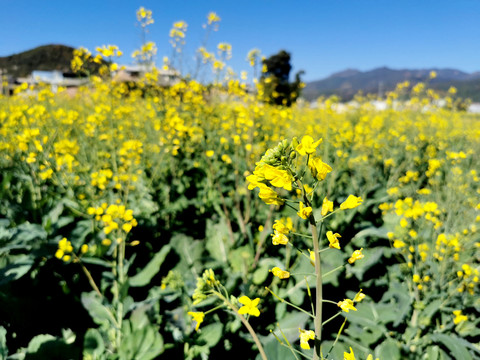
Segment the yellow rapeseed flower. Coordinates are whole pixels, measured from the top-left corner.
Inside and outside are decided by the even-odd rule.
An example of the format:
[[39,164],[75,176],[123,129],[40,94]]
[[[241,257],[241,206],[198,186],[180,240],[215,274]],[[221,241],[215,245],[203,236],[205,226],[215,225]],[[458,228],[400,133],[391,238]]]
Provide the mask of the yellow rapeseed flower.
[[344,360],[355,360],[355,356],[352,348],[350,346],[349,350],[350,348],[350,353],[344,352]]
[[321,212],[321,215],[324,216],[328,214],[328,213],[333,211],[333,201],[329,201],[326,196],[323,200]]
[[290,273],[281,269],[278,267],[275,267],[269,271],[272,272],[273,275],[281,279],[286,279],[290,277]]
[[187,314],[191,316],[192,316],[193,320],[197,322],[196,323],[195,331],[198,331],[200,325],[203,321],[205,316],[205,313],[203,312],[188,312]]
[[352,300],[355,302],[360,302],[364,299],[366,295],[362,292],[362,288],[356,295],[354,299]]
[[335,233],[334,235],[332,231],[327,231],[326,235],[329,242],[329,247],[332,248],[340,249],[340,247],[338,238],[342,237],[339,235],[341,234]]
[[283,218],[279,220],[275,220],[274,225],[272,226],[274,230],[276,230],[280,233],[287,235],[291,231],[293,227],[293,223],[291,217],[286,217],[288,218]]
[[400,240],[396,239],[395,241],[394,239],[393,246],[395,248],[402,248],[406,246],[406,243]]
[[312,176],[316,177],[320,181],[325,179],[328,173],[332,172],[332,168],[327,164],[322,161],[321,158],[317,157],[313,156],[315,157],[310,158],[308,164],[309,167],[312,174]]
[[313,340],[315,339],[315,335],[314,331],[310,330],[304,330],[299,328],[300,336],[299,334],[300,340],[300,345],[302,349],[306,349],[306,350],[310,349],[310,346],[308,342],[309,340]]
[[257,307],[260,301],[260,297],[253,300],[246,296],[241,296],[238,300],[240,303],[244,305],[238,311],[239,314],[247,314],[258,317],[260,315],[260,311]]
[[282,245],[286,245],[288,242],[289,241],[285,234],[275,230],[273,235],[272,233],[272,241],[273,245],[277,245],[281,244]]
[[344,210],[347,209],[352,209],[359,206],[363,201],[364,200],[360,197],[357,197],[353,195],[349,195],[347,199],[340,205],[340,209]]
[[365,256],[362,253],[363,248],[359,249],[361,250],[355,250],[352,254],[352,255],[348,260],[349,263],[352,264],[356,261],[363,258]]
[[455,310],[456,311],[453,311],[454,316],[455,316],[454,320],[453,320],[455,325],[459,324],[461,322],[467,321],[468,319],[469,318],[465,315],[463,315],[461,310]]
[[316,151],[316,147],[322,142],[322,139],[319,140],[315,142],[314,141],[312,137],[308,135],[304,135],[302,139],[300,144],[295,149],[300,155],[305,156],[305,155],[314,153]]
[[348,299],[344,299],[344,300],[337,303],[337,306],[341,308],[344,311],[348,313],[351,310],[356,311],[358,310],[354,307],[354,303],[352,300]]
[[259,191],[259,196],[266,204],[273,205],[281,205],[285,202],[277,196],[279,195],[274,191],[274,190],[263,184],[259,184],[260,192]]
[[313,211],[311,207],[305,207],[303,203],[304,202],[300,202],[299,207],[299,211],[297,212],[298,216],[304,219],[305,219],[309,218]]

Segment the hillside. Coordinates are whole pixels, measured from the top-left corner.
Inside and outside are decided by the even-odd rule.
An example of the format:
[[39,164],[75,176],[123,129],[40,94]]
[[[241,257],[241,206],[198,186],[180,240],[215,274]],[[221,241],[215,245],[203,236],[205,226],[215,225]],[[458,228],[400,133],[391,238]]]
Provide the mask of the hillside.
[[[302,95],[306,100],[313,100],[321,96],[339,95],[345,101],[352,99],[355,94],[361,91],[365,94],[377,94],[382,96],[387,92],[393,90],[398,83],[409,80],[412,84],[428,81],[431,88],[441,91],[446,91],[451,86],[455,86],[458,90],[458,96],[463,97],[468,97],[475,101],[480,101],[480,72],[470,74],[454,69],[428,69],[414,70],[408,69],[396,70],[385,67],[380,67],[366,72],[350,69],[336,73],[322,80],[307,83]],[[434,79],[429,81],[429,75],[431,71],[435,71],[438,76]]]
[[7,70],[8,74],[14,77],[21,77],[29,75],[34,70],[59,70],[65,72],[70,72],[70,63],[73,57],[73,52],[74,48],[63,45],[45,45],[24,52],[4,57],[0,57],[0,69]]

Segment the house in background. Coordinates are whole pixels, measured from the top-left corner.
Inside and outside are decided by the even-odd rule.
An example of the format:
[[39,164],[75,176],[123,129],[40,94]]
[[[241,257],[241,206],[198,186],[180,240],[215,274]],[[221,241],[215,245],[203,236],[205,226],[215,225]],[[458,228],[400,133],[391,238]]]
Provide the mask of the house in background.
[[89,82],[88,78],[83,78],[73,77],[68,74],[58,70],[34,70],[29,76],[17,78],[15,81],[15,84],[19,84],[26,83],[30,85],[46,84],[51,86],[51,90],[54,92],[58,92],[58,87],[62,87],[66,88],[68,93],[74,93],[79,86],[86,84]]
[[[121,82],[136,82],[140,80],[144,75],[144,74],[153,70],[152,66],[141,64],[135,65],[123,65],[114,75],[114,80]],[[158,76],[158,85],[163,86],[172,86],[180,81],[180,74],[176,71],[172,69],[165,70],[157,68]]]

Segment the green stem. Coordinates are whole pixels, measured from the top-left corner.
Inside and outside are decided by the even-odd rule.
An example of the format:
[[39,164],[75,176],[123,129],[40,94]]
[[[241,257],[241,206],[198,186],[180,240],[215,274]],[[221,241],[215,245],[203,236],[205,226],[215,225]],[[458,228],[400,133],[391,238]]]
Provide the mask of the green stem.
[[330,348],[325,358],[326,359],[327,359],[337,342],[344,327],[347,321],[347,319],[346,317],[338,332],[336,338],[334,342]]
[[325,277],[344,267],[346,265],[341,265],[329,271],[324,274],[323,273],[323,277]]
[[324,322],[323,323],[322,325],[325,325],[326,324],[337,317],[342,314],[342,312],[338,312],[338,313],[334,315]]
[[302,312],[313,318],[315,318],[314,316],[303,309],[291,303],[275,294],[272,290],[267,287],[264,288],[268,291],[281,302],[285,303]]
[[223,300],[226,305],[232,310],[233,310],[235,314],[241,321],[247,329],[252,337],[257,347],[261,357],[264,360],[268,360],[268,359],[261,343],[257,335],[248,321],[244,316],[238,313],[238,308],[234,305],[225,297],[220,293],[216,291],[213,291],[214,294],[222,300]]
[[[317,229],[315,217],[314,217],[313,212],[308,219],[310,224],[310,228],[312,235],[313,245],[313,249],[315,256],[316,289],[315,310],[316,311],[314,319],[315,343],[314,347],[313,360],[319,360],[321,356],[322,325],[322,309],[323,291],[322,286],[323,286],[321,266],[321,256],[319,248],[319,233]],[[297,183],[300,189],[302,189],[302,194],[307,207],[312,205],[306,195],[305,189],[301,181],[297,179]],[[323,221],[321,221],[320,232],[323,226]],[[307,165],[309,158],[307,155]]]
[[117,289],[118,293],[117,316],[117,322],[119,326],[117,330],[117,349],[120,347],[122,335],[123,307],[123,300],[120,293],[121,289],[125,282],[124,266],[125,248],[125,240],[123,240],[118,246],[119,251],[117,260],[118,268],[118,280]]
[[310,226],[312,234],[313,240],[313,245],[315,256],[315,272],[317,276],[316,279],[316,299],[315,310],[316,310],[314,323],[315,335],[315,344],[313,360],[318,360],[320,357],[320,351],[322,327],[322,307],[323,293],[322,289],[323,283],[322,283],[321,260],[321,255],[319,251],[319,242],[317,229],[313,215],[310,218]]
[[[289,349],[290,349],[296,360],[299,360],[296,354],[295,355],[295,350],[290,343],[280,327],[280,325],[278,322],[277,325]],[[283,346],[283,342],[279,342],[282,344]]]

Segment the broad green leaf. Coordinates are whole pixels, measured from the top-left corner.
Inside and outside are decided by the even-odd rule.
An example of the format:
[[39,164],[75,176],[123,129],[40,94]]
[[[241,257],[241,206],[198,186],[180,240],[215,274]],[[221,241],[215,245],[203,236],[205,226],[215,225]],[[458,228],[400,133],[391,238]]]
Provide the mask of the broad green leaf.
[[175,269],[176,270],[183,274],[195,274],[198,276],[203,269],[202,262],[202,254],[204,250],[204,242],[199,240],[195,240],[191,237],[182,234],[178,234],[172,238],[169,244],[176,244],[173,248],[178,254],[181,258],[181,259],[176,266]]
[[0,360],[5,360],[8,354],[8,350],[6,342],[6,330],[4,327],[0,326]]
[[28,345],[27,350],[28,353],[34,353],[38,351],[41,345],[47,342],[51,341],[55,341],[56,338],[52,335],[48,334],[40,334],[42,335],[38,335],[31,339],[31,340]]
[[88,329],[85,335],[83,346],[83,353],[84,357],[88,355],[95,359],[102,355],[104,353],[105,347],[104,341],[100,333],[97,329]]
[[201,343],[205,342],[209,347],[213,347],[219,342],[223,335],[223,324],[219,323],[214,323],[203,327],[200,335],[198,339],[199,342]]
[[95,323],[99,325],[108,325],[113,320],[113,316],[110,311],[107,307],[103,305],[101,299],[99,295],[93,291],[88,293],[82,293],[81,297],[81,301],[83,305],[90,315]]
[[206,238],[206,248],[211,256],[215,259],[224,263],[228,262],[227,261],[230,248],[230,240],[227,226],[223,219],[222,222],[215,224],[211,221],[207,221]]
[[[282,360],[286,360],[295,359],[290,349],[284,346],[282,346],[274,336],[264,337],[265,340],[262,341],[265,353],[268,359]],[[262,355],[258,354],[255,360],[262,360],[261,356]],[[281,333],[279,338],[283,340]]]
[[270,258],[266,258],[261,260],[257,269],[254,271],[253,276],[253,282],[258,285],[264,283],[267,278],[269,274],[269,270],[275,266],[276,262],[274,259]]
[[355,262],[352,266],[348,268],[350,272],[354,274],[359,280],[362,280],[365,273],[367,271],[379,262],[383,255],[385,248],[381,247],[376,247],[372,249],[363,249],[364,258]]
[[37,224],[32,224],[27,222],[22,224],[17,227],[17,232],[14,237],[13,241],[16,243],[28,244],[34,240],[46,240],[47,236],[46,232],[41,225]]
[[228,261],[229,260],[231,267],[234,271],[239,272],[247,271],[250,265],[253,261],[254,255],[250,245],[247,245],[236,248],[230,252]]
[[49,232],[53,224],[57,223],[58,220],[64,209],[64,203],[60,200],[50,211],[48,214],[43,217],[42,221],[42,225],[47,232]]
[[[295,310],[287,313],[279,322],[279,326],[287,338],[291,342],[296,342],[299,338],[299,328],[305,329],[306,324],[307,320],[312,319],[307,314]],[[276,331],[277,334],[280,331]]]
[[300,287],[296,287],[296,289],[292,291],[289,291],[294,287],[292,282],[290,282],[290,284],[288,288],[289,289],[288,294],[288,298],[292,304],[299,306],[302,305],[303,302],[306,295],[308,296],[306,291],[305,291]]
[[375,237],[379,238],[388,239],[387,232],[388,234],[388,229],[387,229],[383,227],[377,228],[379,227],[370,227],[360,231],[356,234],[352,240],[363,239],[361,238],[371,237]]
[[428,327],[431,323],[432,318],[435,314],[436,312],[440,310],[440,306],[443,302],[442,299],[438,299],[431,302],[420,312],[419,319],[419,324],[424,327]]
[[9,282],[17,280],[29,272],[32,267],[34,262],[32,258],[27,255],[22,255],[15,257],[15,260],[10,264],[0,270],[0,286]]
[[150,283],[151,279],[159,272],[161,266],[167,255],[171,249],[171,245],[164,245],[159,252],[155,254],[151,261],[147,264],[145,268],[135,275],[129,279],[129,285],[135,287],[139,287],[144,286]]
[[387,339],[378,346],[375,350],[375,355],[381,359],[395,360],[400,359],[401,359],[400,354],[400,344],[395,341],[396,340],[389,338],[391,339]]
[[158,357],[164,350],[163,340],[158,331],[157,327],[148,322],[148,318],[141,328],[137,328],[132,324],[130,320],[124,320],[122,330],[123,335],[122,342],[119,352],[119,358],[122,360],[150,360]]
[[440,350],[438,346],[436,345],[434,346],[429,346],[427,349],[427,351],[422,358],[422,360],[439,360],[440,356]]
[[72,239],[76,239],[76,243],[83,243],[88,234],[90,234],[93,230],[93,225],[92,220],[82,220],[76,222],[75,227],[73,230],[71,234]]
[[468,321],[460,322],[460,323],[456,325],[455,330],[460,336],[465,337],[472,337],[480,335],[480,319],[476,319],[475,321]]
[[445,334],[437,334],[439,333],[430,335],[432,341],[442,344],[447,347],[451,354],[454,359],[473,360],[473,359],[467,348],[464,344],[462,339],[452,334],[449,335]]

